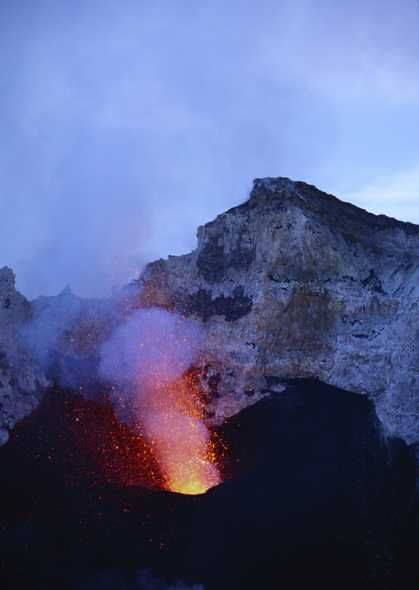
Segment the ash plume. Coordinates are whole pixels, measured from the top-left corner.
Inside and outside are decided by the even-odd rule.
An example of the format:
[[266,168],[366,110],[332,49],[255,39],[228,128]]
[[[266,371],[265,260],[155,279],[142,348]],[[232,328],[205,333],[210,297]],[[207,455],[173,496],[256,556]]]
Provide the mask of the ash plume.
[[68,287],[55,297],[40,297],[31,303],[31,318],[21,326],[18,336],[21,345],[43,371],[46,376],[57,385],[64,388],[79,388],[87,378],[93,382],[97,381],[97,349],[100,343],[113,328],[121,322],[121,300],[117,297],[106,299],[83,299],[76,296]]
[[220,482],[214,443],[205,421],[205,404],[197,379],[192,377],[194,364],[198,362],[203,351],[204,335],[202,326],[195,321],[164,310],[155,308],[125,311],[119,296],[107,301],[93,300],[81,301],[67,289],[57,298],[41,298],[34,307],[33,319],[24,325],[20,335],[23,344],[55,385],[82,393],[86,399],[101,397],[103,389],[108,393],[118,419],[146,438],[158,463],[167,489],[186,494],[202,493]]
[[101,359],[99,367],[99,376],[120,386],[123,390],[127,391],[133,386],[140,386],[143,391],[147,391],[158,381],[166,384],[174,381],[182,375],[192,364],[197,358],[203,343],[203,336],[202,329],[198,323],[169,312],[157,308],[153,309],[139,310],[123,324],[117,328],[110,338],[104,343],[101,349]]
[[167,490],[190,494],[202,493],[220,482],[219,474],[211,450],[211,436],[204,420],[204,412],[199,390],[186,373],[198,359],[203,345],[203,330],[196,322],[159,309],[138,310],[126,323],[116,329],[109,340],[102,345],[99,372],[101,378],[115,384],[114,402],[120,416],[131,421],[135,425],[140,425],[154,450],[166,482]]

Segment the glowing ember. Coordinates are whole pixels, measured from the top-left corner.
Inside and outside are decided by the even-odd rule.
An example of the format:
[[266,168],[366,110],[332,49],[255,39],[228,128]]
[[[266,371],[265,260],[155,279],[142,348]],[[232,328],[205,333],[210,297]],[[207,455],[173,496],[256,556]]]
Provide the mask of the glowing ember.
[[130,423],[133,418],[138,432],[144,435],[156,461],[166,489],[180,493],[193,494],[203,493],[220,482],[220,476],[216,462],[216,454],[211,435],[205,423],[205,404],[193,372],[190,368],[197,365],[203,350],[204,334],[201,326],[194,321],[161,309],[139,309],[125,323],[117,328],[112,336],[102,347],[99,373],[107,382],[114,383],[121,389],[121,394],[112,396],[121,416],[129,416]]
[[204,405],[199,390],[190,375],[186,375],[170,384],[159,384],[154,386],[152,394],[148,396],[146,403],[141,404],[141,418],[145,431],[154,451],[166,483],[166,489],[183,494],[199,494],[204,493],[210,488],[220,483],[220,475],[216,464],[217,460],[214,443],[211,439],[211,435],[204,421]]

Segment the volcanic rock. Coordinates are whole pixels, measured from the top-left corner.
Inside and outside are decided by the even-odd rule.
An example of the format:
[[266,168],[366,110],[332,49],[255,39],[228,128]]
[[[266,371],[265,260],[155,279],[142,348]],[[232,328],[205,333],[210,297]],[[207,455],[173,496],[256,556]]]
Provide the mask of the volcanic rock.
[[419,442],[419,226],[370,213],[325,193],[310,185],[285,178],[255,179],[249,200],[225,213],[198,229],[198,246],[192,253],[157,261],[149,265],[137,283],[142,289],[142,304],[163,306],[200,319],[206,330],[205,370],[213,420],[218,423],[271,392],[280,391],[282,378],[315,378],[344,389],[368,395],[387,430],[410,443]]
[[9,432],[17,422],[27,415],[37,406],[45,388],[49,384],[39,366],[31,357],[27,350],[22,346],[19,337],[21,327],[31,318],[31,305],[15,288],[15,276],[11,269],[5,267],[0,270],[0,445],[5,443],[9,437]]
[[[0,381],[0,441],[7,439],[7,431],[34,407],[44,388],[43,372],[55,382],[65,374],[65,384],[78,388],[81,381],[95,380],[99,348],[116,324],[140,306],[160,306],[197,319],[202,323],[206,336],[201,366],[202,386],[208,397],[208,420],[217,424],[265,396],[283,389],[283,380],[290,378],[316,378],[340,388],[368,395],[387,431],[419,447],[419,226],[372,214],[325,193],[308,184],[283,178],[256,179],[249,199],[198,229],[198,246],[192,253],[153,262],[127,290],[127,294],[115,316],[115,300],[93,302],[77,298],[67,290],[56,297],[40,298],[30,304],[15,290],[12,270],[2,269],[0,284]],[[55,361],[47,368],[28,352],[18,351],[16,335],[22,322],[32,315],[65,328],[58,339],[49,344]],[[69,305],[73,313],[68,324]]]
[[[148,590],[152,588],[178,588],[175,580],[183,580],[190,586],[201,583],[206,590],[321,587],[325,590],[400,590],[416,590],[419,579],[416,556],[418,531],[414,522],[415,465],[412,452],[404,442],[384,435],[371,401],[367,397],[340,390],[313,380],[299,380],[286,383],[284,391],[262,400],[231,418],[218,430],[229,450],[223,470],[225,481],[202,496],[184,496],[129,484],[115,471],[116,478],[109,479],[108,470],[131,458],[133,468],[136,454],[118,458],[120,445],[131,446],[129,432],[118,427],[108,405],[100,409],[97,403],[49,392],[35,412],[17,425],[8,444],[0,448],[0,584],[2,588],[82,590]],[[168,586],[150,583],[141,572],[148,571],[168,582]],[[111,437],[119,441],[117,446],[108,444]],[[105,451],[106,465],[101,464]]]
[[401,440],[385,436],[371,401],[364,396],[337,389],[314,380],[290,380],[282,393],[269,396],[226,421],[220,430],[229,450],[226,471],[230,479],[207,493],[202,499],[195,521],[189,560],[197,579],[205,580],[205,588],[292,588],[301,589],[309,587],[352,589],[414,588],[419,580],[419,573],[414,555],[419,530],[414,523],[415,497],[415,463],[413,453]]

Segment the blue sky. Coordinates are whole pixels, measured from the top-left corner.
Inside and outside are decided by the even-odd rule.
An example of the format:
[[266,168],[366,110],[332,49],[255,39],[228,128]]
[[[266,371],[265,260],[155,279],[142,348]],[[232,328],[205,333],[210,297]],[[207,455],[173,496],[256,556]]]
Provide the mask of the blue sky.
[[14,267],[19,288],[29,297],[59,292],[68,282],[81,295],[100,295],[136,276],[146,262],[161,256],[186,252],[194,247],[196,227],[245,199],[255,176],[284,176],[304,180],[370,210],[419,222],[419,6],[417,0],[341,0],[234,0],[230,2],[186,0],[121,1],[3,0],[0,4],[0,263]]

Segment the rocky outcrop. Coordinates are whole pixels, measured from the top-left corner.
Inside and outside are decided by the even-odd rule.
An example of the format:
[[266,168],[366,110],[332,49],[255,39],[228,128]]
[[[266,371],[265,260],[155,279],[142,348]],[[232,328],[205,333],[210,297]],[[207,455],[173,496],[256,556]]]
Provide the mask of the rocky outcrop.
[[338,387],[368,395],[375,403],[378,415],[389,431],[412,444],[419,439],[419,227],[382,216],[376,216],[303,183],[283,178],[256,179],[249,200],[219,216],[213,221],[199,228],[197,249],[191,253],[151,263],[137,283],[142,287],[142,304],[167,307],[200,319],[207,330],[204,365],[213,418],[216,422],[282,387],[281,379],[300,377],[316,378]]
[[[419,448],[419,227],[363,211],[303,183],[282,178],[256,180],[249,200],[198,229],[198,247],[193,253],[151,263],[135,283],[107,301],[81,300],[66,289],[60,295],[29,302],[16,291],[11,269],[0,270],[0,445],[20,420],[8,444],[0,448],[0,560],[7,587],[56,587],[74,589],[121,583],[136,588],[135,569],[153,570],[159,578],[205,584],[206,588],[302,587],[315,583],[323,588],[417,588],[417,497],[415,493],[415,465],[412,451],[391,432]],[[208,421],[213,423],[214,443],[218,449],[223,482],[202,496],[184,496],[154,489],[163,482],[156,459],[144,437],[124,423],[111,405],[114,384],[100,381],[98,370],[101,346],[134,311],[143,306],[162,307],[196,319],[203,326],[204,340],[199,366],[191,368],[190,378],[200,379],[208,400]],[[43,394],[49,384],[44,374],[56,385]]]
[[23,325],[31,316],[31,305],[15,288],[15,276],[11,269],[5,267],[0,270],[0,445],[8,440],[9,432],[19,420],[26,416],[38,405],[39,399],[48,383],[39,367],[20,344],[19,334]]
[[368,395],[374,401],[378,415],[388,431],[419,447],[419,226],[372,214],[322,192],[310,185],[283,178],[256,179],[249,199],[198,229],[198,246],[192,253],[152,262],[137,281],[123,292],[121,298],[104,301],[82,301],[66,290],[57,297],[40,298],[30,304],[15,290],[13,272],[4,268],[0,275],[0,438],[4,441],[10,428],[36,405],[46,383],[39,366],[45,367],[45,358],[35,361],[20,349],[16,337],[22,322],[34,317],[35,337],[47,343],[49,377],[65,376],[64,384],[78,389],[82,379],[84,386],[95,385],[98,350],[113,328],[139,306],[159,306],[196,318],[204,327],[206,338],[201,365],[204,387],[208,395],[209,419],[217,423],[270,393],[282,391],[284,378],[316,378],[340,388]]

